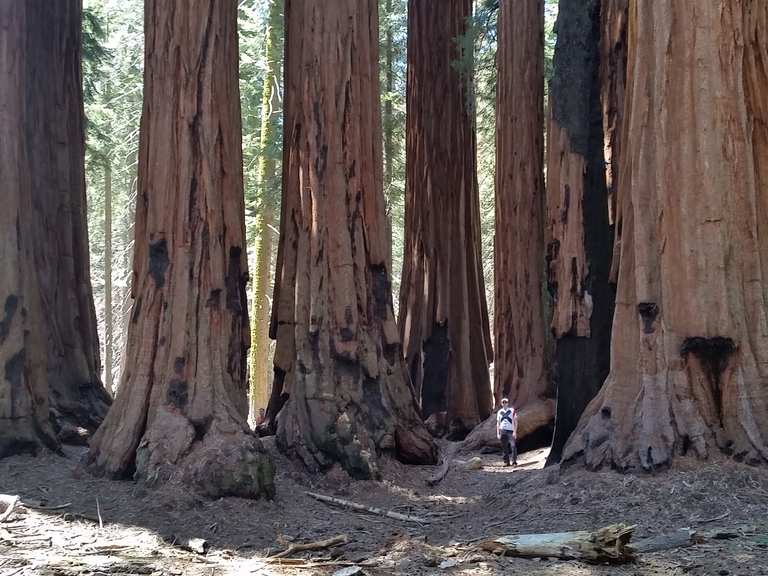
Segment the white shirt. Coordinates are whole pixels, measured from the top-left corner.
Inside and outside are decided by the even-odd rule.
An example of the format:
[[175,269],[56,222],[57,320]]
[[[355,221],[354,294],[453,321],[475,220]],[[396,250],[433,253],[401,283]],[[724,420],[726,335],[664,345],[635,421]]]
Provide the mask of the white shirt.
[[513,422],[509,420],[514,420],[516,416],[514,409],[510,407],[505,408],[501,408],[497,413],[497,423],[500,430],[510,431],[514,430]]

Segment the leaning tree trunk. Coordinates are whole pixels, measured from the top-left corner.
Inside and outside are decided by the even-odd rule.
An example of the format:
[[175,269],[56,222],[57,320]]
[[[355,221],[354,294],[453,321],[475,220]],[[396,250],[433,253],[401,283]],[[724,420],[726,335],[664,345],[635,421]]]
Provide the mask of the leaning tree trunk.
[[181,481],[209,496],[255,496],[273,494],[271,462],[247,426],[246,356],[248,344],[248,322],[246,300],[247,265],[244,232],[244,210],[237,58],[237,9],[235,0],[203,0],[170,3],[146,1],[146,25],[144,101],[140,141],[138,199],[136,216],[132,295],[134,299],[124,372],[115,404],[92,442],[89,460],[93,471],[115,477],[134,475],[149,482]]
[[549,462],[558,461],[563,447],[584,409],[600,388],[609,370],[611,320],[614,301],[613,290],[608,281],[612,248],[612,232],[609,226],[599,80],[600,0],[562,0],[559,5],[553,77],[550,89],[547,174],[547,260],[549,289],[554,301],[551,327],[556,343],[554,379],[557,387],[557,405],[555,430]]
[[669,464],[676,454],[689,453],[704,458],[720,450],[750,462],[768,462],[768,318],[766,314],[768,255],[768,234],[764,224],[768,216],[768,36],[768,5],[760,0],[718,4],[691,0],[629,1],[628,68],[620,182],[623,226],[616,315],[614,323],[610,377],[587,409],[564,452],[564,460],[581,458],[590,469],[609,464],[621,469],[636,468],[652,469]]
[[501,2],[498,18],[496,148],[496,226],[494,249],[495,282],[494,329],[495,343],[494,358],[494,394],[497,405],[502,397],[508,397],[516,409],[549,396],[547,369],[545,365],[545,317],[542,292],[545,281],[543,223],[544,201],[543,152],[543,101],[544,95],[543,0],[527,0],[522,2]]
[[277,194],[279,183],[276,178],[277,168],[276,151],[280,124],[280,107],[278,94],[280,79],[280,43],[283,0],[271,0],[270,4],[267,36],[265,48],[265,58],[268,67],[263,83],[261,107],[262,113],[260,131],[258,178],[257,182],[260,206],[255,278],[253,282],[250,365],[250,419],[255,422],[259,409],[266,408],[270,396],[269,375],[269,321],[270,309],[268,297],[272,265],[274,215],[277,204]]
[[480,252],[479,195],[476,174],[476,144],[472,106],[471,67],[466,54],[461,54],[461,36],[467,33],[468,20],[472,14],[472,0],[447,0],[438,3],[410,0],[408,14],[408,56],[406,162],[407,166],[406,200],[405,251],[400,297],[400,326],[407,366],[414,388],[420,399],[424,417],[443,411],[467,430],[489,415],[492,405],[488,367],[492,356],[490,332]]
[[272,328],[278,339],[275,355],[275,388],[270,413],[284,403],[277,419],[278,444],[282,449],[299,456],[310,469],[323,469],[338,461],[352,476],[369,477],[378,475],[377,455],[388,451],[409,463],[435,463],[437,451],[419,417],[405,376],[391,299],[381,162],[381,131],[379,114],[377,6],[375,0],[287,0],[286,5],[285,123],[283,208]]
[[56,448],[55,432],[66,436],[80,428],[92,431],[100,424],[110,401],[101,383],[95,311],[91,291],[86,220],[84,165],[84,131],[80,60],[80,2],[72,0],[50,3],[39,0],[24,2],[1,0],[0,5],[0,180],[3,184],[4,207],[0,212],[0,371],[0,456],[20,452],[35,452],[40,445]]

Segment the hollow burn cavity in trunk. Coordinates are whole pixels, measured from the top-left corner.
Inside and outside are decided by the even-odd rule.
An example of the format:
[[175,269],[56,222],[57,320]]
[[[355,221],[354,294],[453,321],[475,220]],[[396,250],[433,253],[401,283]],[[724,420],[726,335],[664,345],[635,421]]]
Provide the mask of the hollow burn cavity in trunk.
[[644,334],[652,334],[654,331],[653,324],[658,316],[659,310],[657,304],[650,302],[641,302],[636,306],[642,322],[642,329]]
[[707,379],[721,425],[723,420],[722,407],[723,402],[722,395],[722,375],[736,350],[736,346],[732,338],[716,336],[711,338],[699,337],[689,337],[684,340],[680,349],[681,356],[687,360],[688,354],[693,354],[698,360]]
[[424,372],[422,388],[422,415],[425,419],[434,413],[446,410],[446,386],[448,378],[449,366],[450,342],[448,335],[447,321],[434,325],[431,335],[423,344],[424,363],[423,368]]
[[165,239],[161,239],[154,242],[150,242],[149,247],[149,272],[153,279],[157,288],[162,288],[165,283],[165,275],[169,264],[169,260],[167,243]]
[[226,294],[227,308],[238,315],[242,313],[243,309],[242,304],[245,293],[245,283],[243,276],[241,265],[241,259],[242,249],[238,246],[232,246],[229,250],[229,260],[226,278]]
[[10,327],[18,306],[18,296],[11,294],[7,296],[4,308],[4,314],[2,320],[0,320],[0,345],[5,341],[10,331]]

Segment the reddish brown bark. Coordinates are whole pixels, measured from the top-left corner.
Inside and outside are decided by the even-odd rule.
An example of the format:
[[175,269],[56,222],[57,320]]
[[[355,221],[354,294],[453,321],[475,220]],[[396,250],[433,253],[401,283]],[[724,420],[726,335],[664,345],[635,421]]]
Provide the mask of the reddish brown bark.
[[381,164],[381,129],[379,116],[377,3],[373,0],[339,0],[330,4],[320,0],[289,0],[286,4],[286,24],[284,188],[272,328],[277,339],[274,390],[269,416],[277,415],[278,446],[300,457],[310,469],[324,469],[338,461],[353,476],[368,477],[378,475],[377,456],[386,451],[409,463],[435,463],[436,450],[417,413],[404,372],[392,305]]
[[496,228],[494,248],[495,299],[494,314],[494,394],[497,405],[502,397],[508,397],[517,409],[548,396],[548,375],[545,363],[545,316],[542,293],[545,285],[543,223],[544,201],[543,154],[544,45],[543,40],[543,0],[528,0],[521,2],[501,2],[498,16],[496,148]]
[[718,5],[691,0],[647,2],[629,0],[628,66],[619,196],[623,227],[610,376],[583,416],[563,455],[567,459],[581,459],[592,469],[606,464],[622,469],[641,467],[648,470],[669,464],[676,454],[690,453],[703,458],[721,450],[751,462],[768,462],[768,394],[765,387],[768,352],[765,275],[768,252],[768,236],[764,224],[768,215],[768,82],[767,4],[755,0]]
[[116,402],[92,443],[88,461],[96,472],[118,477],[130,474],[150,482],[181,481],[210,496],[234,495],[249,497],[273,494],[271,462],[247,426],[246,354],[248,345],[248,322],[245,287],[247,278],[237,58],[237,10],[235,1],[209,0],[157,2],[145,2],[146,24],[144,103],[141,131],[132,292],[134,303],[129,328],[125,367]]
[[600,67],[601,97],[605,146],[606,178],[609,202],[609,219],[614,232],[614,247],[611,264],[610,282],[616,285],[621,248],[622,217],[619,209],[621,202],[618,196],[622,145],[621,138],[625,95],[627,56],[627,18],[628,0],[603,0],[601,10]]
[[92,297],[85,215],[84,132],[80,61],[80,1],[66,0],[52,4],[38,0],[23,2],[1,0],[0,5],[0,175],[4,188],[0,227],[0,457],[15,452],[35,452],[41,444],[55,449],[54,431],[69,439],[79,426],[92,431],[100,423],[110,401],[101,383],[95,313]]
[[559,4],[553,78],[550,89],[550,114],[548,136],[547,181],[547,221],[546,225],[548,284],[553,300],[552,331],[556,341],[554,380],[557,388],[557,413],[550,461],[558,460],[564,445],[585,407],[598,391],[608,372],[611,322],[614,298],[608,280],[611,259],[612,237],[609,225],[599,80],[600,2],[596,0],[564,0]]
[[410,0],[408,16],[408,56],[406,162],[407,166],[406,199],[405,252],[400,298],[400,327],[407,367],[425,417],[444,410],[467,430],[489,415],[492,405],[488,368],[492,355],[491,340],[480,253],[479,201],[475,159],[476,147],[473,118],[471,81],[456,63],[461,60],[459,37],[466,33],[472,10],[472,0],[448,0],[439,3]]

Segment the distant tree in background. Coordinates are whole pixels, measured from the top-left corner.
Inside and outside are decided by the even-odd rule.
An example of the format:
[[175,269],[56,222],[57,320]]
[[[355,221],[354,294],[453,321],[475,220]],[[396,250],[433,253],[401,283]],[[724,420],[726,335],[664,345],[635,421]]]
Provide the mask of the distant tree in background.
[[494,394],[497,404],[502,397],[508,397],[516,409],[549,396],[549,379],[545,353],[546,331],[545,307],[543,302],[544,272],[544,247],[543,228],[545,200],[543,163],[544,145],[544,0],[527,0],[518,2],[502,1],[498,18],[498,51],[496,57],[498,70],[496,120],[496,221],[494,271],[495,286],[494,323],[495,350],[494,371]]
[[258,170],[256,176],[257,195],[256,260],[252,281],[252,295],[250,373],[250,418],[254,421],[260,408],[266,409],[271,389],[270,376],[272,372],[270,364],[269,318],[270,314],[270,288],[272,284],[272,270],[273,240],[276,217],[279,213],[280,195],[279,159],[281,130],[282,104],[281,88],[283,9],[283,0],[270,0],[264,54],[266,69],[262,82],[262,93],[260,113],[261,119],[258,154]]
[[444,411],[464,429],[468,430],[489,414],[492,406],[488,367],[492,357],[491,342],[480,248],[480,217],[475,152],[474,113],[471,74],[464,73],[456,63],[462,59],[462,43],[458,41],[466,33],[472,11],[471,0],[452,0],[438,4],[412,0],[409,4],[408,37],[408,95],[406,220],[405,229],[406,245],[400,296],[400,326],[407,368],[425,416]]

